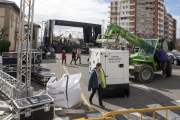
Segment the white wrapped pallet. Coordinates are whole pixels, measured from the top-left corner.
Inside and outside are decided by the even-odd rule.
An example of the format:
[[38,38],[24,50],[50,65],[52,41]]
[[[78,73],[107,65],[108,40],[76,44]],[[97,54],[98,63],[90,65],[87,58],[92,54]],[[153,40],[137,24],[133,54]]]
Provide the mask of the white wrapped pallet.
[[57,107],[66,108],[70,108],[77,104],[82,100],[81,97],[81,91],[80,82],[82,74],[83,73],[78,73],[80,74],[76,74],[70,75],[64,74],[60,80],[58,82],[56,77],[53,77],[48,81],[46,90],[49,95],[53,98],[54,98],[55,102],[55,106]]

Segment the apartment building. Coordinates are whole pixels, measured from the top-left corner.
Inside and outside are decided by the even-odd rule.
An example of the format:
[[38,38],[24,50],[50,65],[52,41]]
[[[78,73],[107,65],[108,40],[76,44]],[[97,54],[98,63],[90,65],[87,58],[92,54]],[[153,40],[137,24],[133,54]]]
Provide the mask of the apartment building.
[[109,25],[114,23],[120,26],[141,38],[147,38],[145,39],[156,38],[161,38],[165,36],[166,34],[170,41],[171,40],[175,41],[176,39],[176,20],[174,19],[173,18],[171,14],[167,13],[166,9],[164,5],[164,0],[119,0],[121,1],[117,1],[111,2],[111,5],[109,6],[110,10],[109,11],[110,14],[109,19],[110,17]]

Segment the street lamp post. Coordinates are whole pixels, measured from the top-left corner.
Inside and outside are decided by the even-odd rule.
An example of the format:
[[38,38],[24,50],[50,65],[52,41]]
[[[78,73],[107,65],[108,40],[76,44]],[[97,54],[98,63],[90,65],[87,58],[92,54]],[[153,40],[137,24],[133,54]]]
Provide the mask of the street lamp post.
[[42,25],[41,34],[41,45],[42,47],[43,36],[42,38],[43,28],[43,22],[47,22],[46,21],[42,21]]

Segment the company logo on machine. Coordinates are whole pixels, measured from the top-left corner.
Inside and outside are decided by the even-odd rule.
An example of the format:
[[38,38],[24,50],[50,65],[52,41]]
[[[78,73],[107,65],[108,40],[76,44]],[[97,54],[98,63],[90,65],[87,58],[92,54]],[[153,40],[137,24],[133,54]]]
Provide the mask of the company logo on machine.
[[121,59],[121,57],[119,56],[111,56],[109,59],[109,63],[120,63]]

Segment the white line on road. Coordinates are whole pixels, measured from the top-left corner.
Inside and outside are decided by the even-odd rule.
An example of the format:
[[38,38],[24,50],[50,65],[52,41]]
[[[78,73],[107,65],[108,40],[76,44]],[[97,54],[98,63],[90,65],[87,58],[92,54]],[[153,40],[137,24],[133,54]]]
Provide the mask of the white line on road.
[[[132,113],[130,114],[129,115],[129,120],[140,120],[141,118],[141,114],[139,113]],[[129,110],[133,110],[133,108],[129,108],[131,109],[123,109],[117,111]],[[122,114],[123,115],[127,120],[127,114]],[[142,118],[143,120],[147,120],[143,115]]]
[[59,117],[57,116],[53,119],[56,120],[70,120],[69,116],[65,117]]
[[148,89],[149,88],[144,85],[140,84],[135,84],[131,82],[130,86],[132,86],[136,88],[150,92],[152,92]]
[[174,105],[180,106],[180,100],[175,100],[177,101],[171,101],[171,103],[176,104]]
[[[177,114],[169,110],[168,111],[168,120],[180,120],[180,116]],[[157,113],[164,117],[165,119],[166,117],[166,110],[160,110],[155,112]],[[162,107],[160,104],[150,104],[152,105],[147,105],[147,107],[151,108]]]
[[105,114],[102,112],[100,113],[98,113],[86,114],[88,118],[89,119],[96,118],[100,118]]

